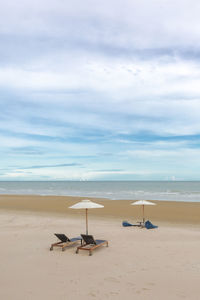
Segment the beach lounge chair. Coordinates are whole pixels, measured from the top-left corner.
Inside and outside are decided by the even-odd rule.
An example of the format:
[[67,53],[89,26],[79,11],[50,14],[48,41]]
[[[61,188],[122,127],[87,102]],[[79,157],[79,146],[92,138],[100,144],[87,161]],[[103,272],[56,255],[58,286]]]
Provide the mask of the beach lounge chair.
[[81,237],[77,237],[70,239],[64,234],[56,234],[55,232],[55,235],[60,241],[53,244],[51,244],[50,251],[52,251],[54,247],[61,247],[62,249],[62,251],[64,251],[66,247],[70,246],[71,245],[80,241],[81,241],[81,245],[82,243],[82,239]]
[[138,224],[132,224],[127,221],[123,221],[122,224],[123,227],[127,227],[132,226],[140,227],[140,225]]
[[77,248],[76,253],[78,253],[80,249],[81,250],[85,250],[89,251],[89,255],[91,256],[92,255],[92,251],[97,248],[101,246],[106,245],[108,248],[108,241],[104,240],[95,240],[92,235],[81,234],[81,236],[84,242],[85,243],[78,247]]
[[154,229],[159,227],[155,225],[153,225],[149,220],[145,222],[145,228],[148,229]]

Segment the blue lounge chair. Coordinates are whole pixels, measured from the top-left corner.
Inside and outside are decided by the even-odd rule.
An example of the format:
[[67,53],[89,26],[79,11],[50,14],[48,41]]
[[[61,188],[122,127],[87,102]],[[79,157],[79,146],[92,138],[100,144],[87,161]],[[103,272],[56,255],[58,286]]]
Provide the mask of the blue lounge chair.
[[159,227],[155,225],[153,225],[149,220],[145,222],[145,228],[148,229],[154,229]]
[[135,226],[139,227],[141,225],[133,224],[132,224],[127,221],[123,221],[122,224],[123,227]]

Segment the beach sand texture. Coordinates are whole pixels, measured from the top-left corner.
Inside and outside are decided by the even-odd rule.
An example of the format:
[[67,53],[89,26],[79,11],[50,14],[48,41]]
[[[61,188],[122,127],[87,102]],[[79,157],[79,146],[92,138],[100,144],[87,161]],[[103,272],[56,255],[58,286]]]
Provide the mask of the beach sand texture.
[[159,205],[152,207],[147,207],[146,212],[151,221],[160,227],[155,230],[149,230],[130,227],[126,228],[121,226],[121,220],[126,219],[133,222],[140,219],[141,207],[130,206],[131,201],[113,201],[92,199],[97,202],[104,204],[106,208],[89,210],[89,233],[93,234],[95,238],[109,240],[109,247],[103,247],[95,250],[92,256],[88,256],[88,252],[81,250],[79,254],[75,254],[76,247],[70,247],[63,252],[59,248],[49,252],[50,244],[57,240],[53,233],[65,233],[70,237],[74,237],[85,231],[85,212],[67,209],[81,198],[65,197],[17,196],[1,196],[0,198],[0,235],[1,242],[0,253],[1,263],[0,280],[1,284],[0,299],[12,300],[39,299],[116,299],[192,299],[199,299],[200,260],[199,256],[200,250],[200,207],[198,203],[183,203],[155,202]]

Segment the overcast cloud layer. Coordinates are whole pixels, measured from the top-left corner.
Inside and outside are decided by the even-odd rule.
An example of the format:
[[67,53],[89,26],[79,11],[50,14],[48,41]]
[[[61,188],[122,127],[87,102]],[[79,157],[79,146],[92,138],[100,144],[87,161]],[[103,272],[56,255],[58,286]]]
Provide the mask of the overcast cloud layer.
[[181,180],[200,180],[200,20],[199,16],[200,4],[199,0],[183,1],[134,0],[86,1],[76,0],[70,3],[64,0],[4,1],[0,0],[0,119],[1,156],[0,180]]

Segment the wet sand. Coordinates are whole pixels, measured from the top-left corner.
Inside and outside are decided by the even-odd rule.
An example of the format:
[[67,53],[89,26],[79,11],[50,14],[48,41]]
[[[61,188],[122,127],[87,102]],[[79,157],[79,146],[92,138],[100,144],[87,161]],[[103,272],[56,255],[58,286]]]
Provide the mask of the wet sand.
[[[41,196],[19,195],[0,195],[0,209],[24,211],[40,212],[45,213],[58,214],[68,216],[72,215],[76,216],[84,214],[85,211],[69,209],[68,207],[85,198],[77,197],[51,196]],[[153,222],[163,222],[173,224],[183,224],[200,225],[200,203],[177,202],[163,201],[151,201],[157,204],[156,206],[145,206],[145,218],[149,219]],[[135,201],[125,200],[112,200],[92,198],[87,198],[104,205],[104,209],[90,209],[89,214],[93,216],[116,218],[133,222],[141,220],[142,216],[142,206],[135,206],[129,205]]]

